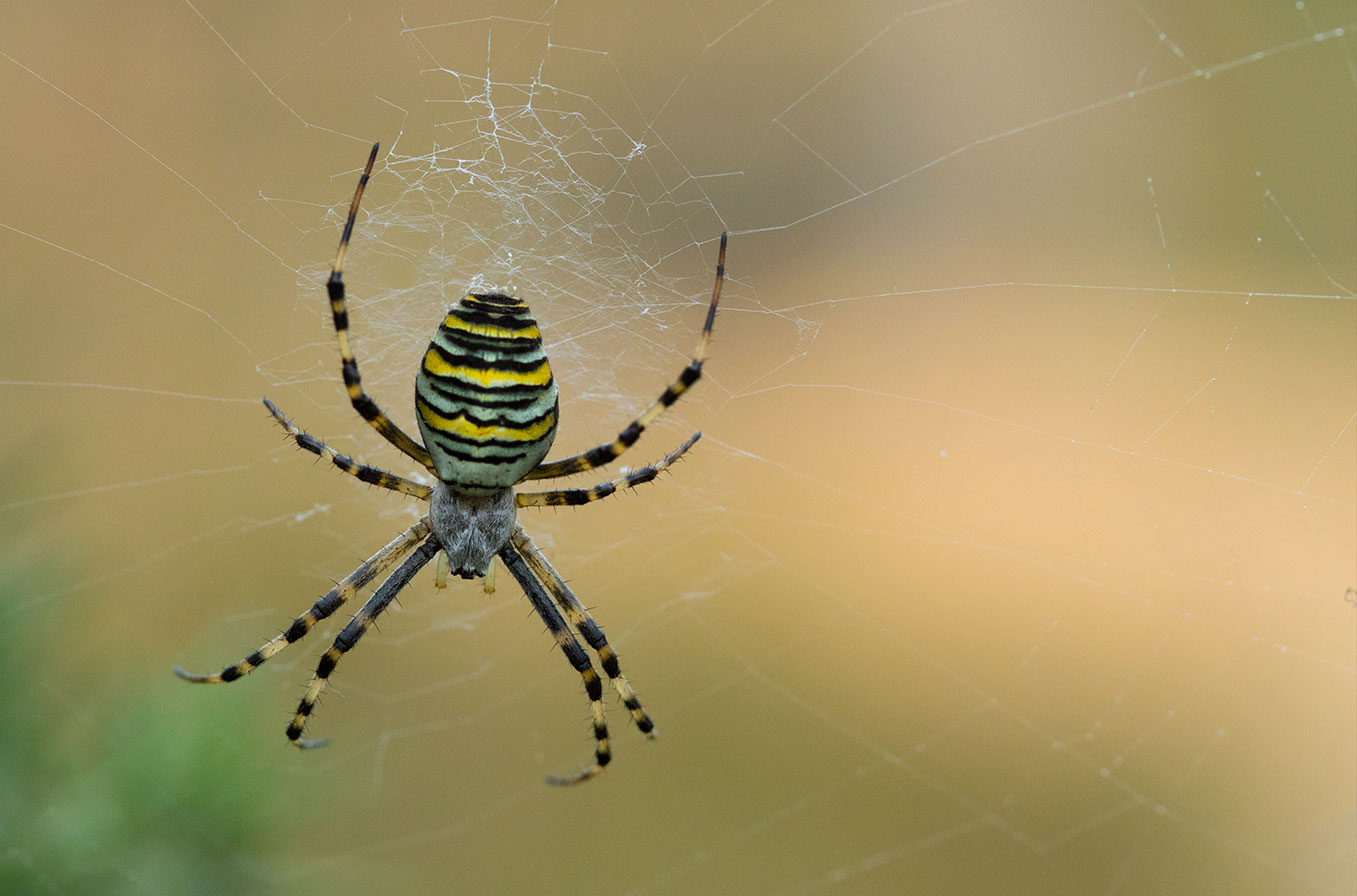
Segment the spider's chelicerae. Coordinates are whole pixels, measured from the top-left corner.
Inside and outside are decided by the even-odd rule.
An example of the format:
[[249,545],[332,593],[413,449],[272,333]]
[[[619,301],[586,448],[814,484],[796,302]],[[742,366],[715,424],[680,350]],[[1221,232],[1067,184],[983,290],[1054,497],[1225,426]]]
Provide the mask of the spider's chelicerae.
[[612,757],[599,676],[579,639],[588,644],[640,730],[652,738],[655,726],[620,670],[619,661],[602,630],[516,520],[518,507],[582,505],[649,481],[684,454],[701,436],[695,434],[655,465],[638,468],[617,479],[588,488],[517,492],[519,483],[570,475],[607,465],[632,446],[648,426],[699,379],[709,345],[724,276],[726,234],[721,236],[714,287],[694,358],[657,400],[611,441],[562,460],[543,462],[557,431],[558,395],[537,327],[524,301],[500,293],[469,294],[451,308],[428,348],[416,379],[415,404],[422,445],[403,432],[364,391],[349,338],[343,264],[361,199],[379,149],[374,145],[352,200],[327,287],[342,363],[342,378],[355,411],[395,447],[431,472],[438,481],[431,487],[356,461],[296,428],[267,398],[263,403],[298,446],[316,454],[356,479],[429,502],[428,512],[339,583],[281,633],[242,660],[216,674],[195,675],[176,667],[176,673],[192,682],[229,682],[239,679],[303,636],[371,581],[395,567],[323,655],[287,730],[287,737],[301,748],[323,746],[326,741],[301,738],[303,730],[340,658],[349,651],[418,571],[442,551],[451,571],[465,578],[484,577],[497,555],[520,585],[573,667],[582,675],[591,707],[596,746],[594,764],[574,776],[547,779],[554,784],[575,784],[598,774]]

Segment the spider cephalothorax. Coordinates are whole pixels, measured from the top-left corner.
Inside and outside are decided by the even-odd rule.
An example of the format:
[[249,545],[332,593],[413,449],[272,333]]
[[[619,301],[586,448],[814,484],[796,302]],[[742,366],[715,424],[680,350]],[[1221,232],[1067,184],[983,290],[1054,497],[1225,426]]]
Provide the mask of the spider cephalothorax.
[[505,488],[485,495],[467,494],[456,491],[440,480],[433,488],[430,501],[429,517],[434,536],[447,555],[451,572],[467,579],[485,576],[493,559],[510,539],[516,522],[516,509],[513,490]]
[[416,380],[416,418],[424,443],[414,441],[365,393],[349,337],[343,266],[361,198],[379,150],[374,145],[353,197],[327,287],[340,354],[343,381],[353,407],[384,438],[438,479],[432,487],[353,460],[298,429],[266,398],[264,404],[297,444],[360,480],[428,502],[428,512],[339,583],[280,634],[242,660],[216,674],[196,675],[175,667],[180,676],[194,682],[227,682],[239,679],[300,638],[376,578],[396,566],[325,652],[287,729],[288,739],[305,748],[326,743],[301,736],[335,666],[422,567],[442,551],[452,571],[466,579],[486,575],[496,555],[516,579],[570,663],[582,676],[590,702],[596,746],[594,764],[574,776],[547,779],[556,784],[576,783],[597,775],[612,757],[599,676],[579,639],[588,644],[641,732],[653,737],[654,725],[620,670],[618,659],[595,621],[515,519],[518,507],[585,504],[649,481],[684,454],[701,436],[696,433],[659,462],[589,488],[517,492],[514,487],[525,481],[554,478],[606,466],[630,448],[648,426],[700,378],[723,285],[726,235],[721,235],[714,287],[694,358],[657,399],[610,442],[562,460],[543,462],[557,431],[558,394],[536,324],[522,300],[498,293],[468,294],[451,309],[429,345]]

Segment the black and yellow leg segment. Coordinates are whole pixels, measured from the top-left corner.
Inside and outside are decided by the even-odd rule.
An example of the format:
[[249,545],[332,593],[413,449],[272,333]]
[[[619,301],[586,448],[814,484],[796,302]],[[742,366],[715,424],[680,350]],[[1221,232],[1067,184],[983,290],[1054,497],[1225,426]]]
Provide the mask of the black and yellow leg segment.
[[499,551],[499,556],[523,589],[536,611],[571,664],[582,677],[591,706],[593,731],[595,739],[595,761],[590,767],[575,775],[566,777],[548,776],[548,783],[561,786],[579,783],[598,775],[612,758],[602,694],[601,681],[586,652],[571,632],[544,586],[534,575],[512,540]]
[[640,731],[654,739],[654,724],[642,706],[641,702],[621,671],[619,659],[609,644],[601,628],[574,594],[560,575],[531,540],[521,526],[516,526],[510,541],[526,560],[534,575],[546,588],[555,602],[563,609],[569,622],[597,654],[603,669]]
[[359,180],[343,230],[337,254],[326,285],[342,362],[342,374],[346,390],[354,408],[364,420],[399,450],[426,468],[433,469],[432,459],[425,447],[411,438],[392,421],[363,389],[357,360],[350,343],[345,288],[342,277],[343,265],[362,195],[370,177],[379,146],[375,143]]
[[321,441],[299,429],[287,419],[281,411],[268,399],[264,397],[263,402],[273,417],[289,434],[298,446],[327,460],[341,471],[371,485],[406,494],[427,501],[431,493],[431,488],[381,469],[356,461],[350,457],[336,451]]
[[249,673],[288,646],[304,637],[320,621],[330,616],[344,603],[376,577],[384,573],[421,540],[427,537],[432,529],[426,515],[419,522],[385,546],[316,602],[310,610],[295,619],[288,628],[245,658],[215,674],[193,674],[178,666],[174,667],[175,674],[186,680],[197,683],[217,683],[234,681]]
[[524,477],[525,481],[563,476],[586,471],[608,464],[621,455],[639,439],[645,428],[671,406],[701,377],[703,364],[707,355],[724,279],[727,233],[722,233],[714,286],[705,321],[691,362],[651,406],[621,431],[615,440],[574,456],[555,461],[542,463]]
[[538,492],[519,493],[515,495],[516,507],[540,506],[574,506],[590,503],[611,496],[621,489],[630,488],[652,481],[669,466],[685,454],[701,438],[701,433],[696,433],[657,464],[636,469],[619,478],[584,489],[568,489]]
[[329,743],[326,739],[303,739],[301,735],[340,658],[355,645],[372,624],[424,565],[428,563],[441,548],[434,539],[428,539],[418,546],[412,554],[378,588],[371,597],[339,634],[332,645],[323,655],[291,722],[287,728],[287,738],[302,748],[319,748]]

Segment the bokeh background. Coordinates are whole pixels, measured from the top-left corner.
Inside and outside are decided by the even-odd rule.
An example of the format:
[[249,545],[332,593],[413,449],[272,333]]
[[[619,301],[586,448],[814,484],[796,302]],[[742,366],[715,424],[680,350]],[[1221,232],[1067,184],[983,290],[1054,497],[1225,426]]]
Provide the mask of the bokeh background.
[[[57,2],[0,8],[0,115],[6,136],[0,211],[0,458],[0,890],[17,893],[362,892],[1352,894],[1357,880],[1357,16],[1349,2],[705,2]],[[660,728],[647,744],[615,705],[615,762],[601,779],[564,791],[542,781],[583,767],[591,746],[583,689],[509,578],[436,590],[428,572],[341,666],[310,728],[330,749],[294,751],[282,729],[338,617],[240,683],[204,688],[174,680],[173,664],[210,672],[254,649],[414,518],[410,501],[363,487],[287,444],[258,401],[266,394],[311,432],[372,463],[412,472],[346,405],[321,286],[359,167],[373,141],[384,144],[348,262],[356,346],[371,392],[408,426],[414,365],[444,309],[470,284],[516,289],[538,313],[564,394],[560,454],[609,438],[686,363],[702,319],[719,232],[731,231],[728,286],[707,377],[624,461],[652,462],[697,428],[705,438],[662,482],[578,511],[524,513],[526,525],[603,623]]]

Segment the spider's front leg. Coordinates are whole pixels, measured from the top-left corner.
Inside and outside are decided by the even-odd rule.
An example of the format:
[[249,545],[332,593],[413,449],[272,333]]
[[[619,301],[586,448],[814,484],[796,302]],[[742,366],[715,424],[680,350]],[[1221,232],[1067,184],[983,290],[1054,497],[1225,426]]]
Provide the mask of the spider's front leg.
[[619,659],[607,640],[601,628],[556,570],[531,540],[521,526],[517,526],[511,542],[526,561],[536,579],[545,587],[554,601],[564,612],[570,623],[596,653],[603,669],[624,705],[630,712],[639,730],[649,738],[655,738],[654,724],[644,709],[638,697],[621,671]]
[[431,520],[426,516],[363,563],[314,604],[312,608],[295,619],[289,627],[243,659],[215,674],[193,674],[178,666],[173,667],[175,674],[186,680],[197,683],[220,683],[238,680],[261,665],[289,645],[299,640],[311,631],[317,623],[327,618],[373,579],[384,573],[431,532]]
[[422,543],[378,588],[363,607],[358,611],[337,637],[331,647],[324,653],[287,730],[287,737],[301,748],[323,747],[329,742],[324,739],[309,740],[301,737],[305,726],[328,682],[329,677],[344,653],[353,648],[373,623],[417,573],[440,549],[436,539],[430,538]]
[[568,785],[582,782],[598,775],[611,760],[610,742],[602,696],[601,680],[580,643],[573,635],[544,587],[532,573],[524,559],[512,543],[506,543],[500,550],[499,555],[506,567],[519,583],[536,611],[571,664],[582,677],[591,706],[595,742],[595,761],[590,767],[573,776],[565,777],[548,776],[547,782],[556,785]]

